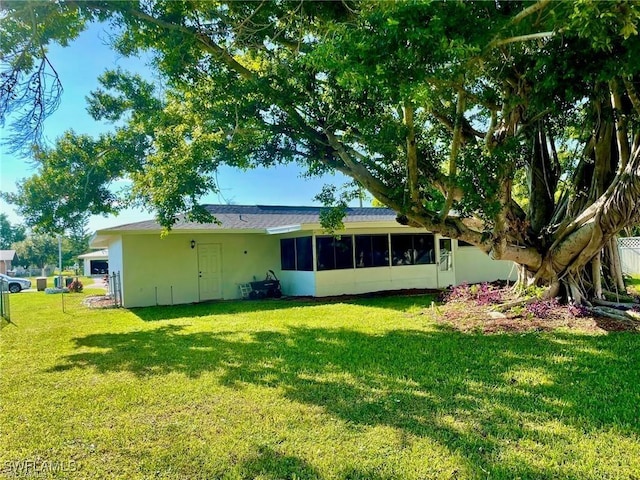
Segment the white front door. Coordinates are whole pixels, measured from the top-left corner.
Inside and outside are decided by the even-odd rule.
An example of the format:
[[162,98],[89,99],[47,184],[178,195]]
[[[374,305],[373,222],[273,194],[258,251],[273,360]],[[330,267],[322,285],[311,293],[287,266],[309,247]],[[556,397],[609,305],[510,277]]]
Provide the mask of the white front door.
[[203,301],[222,298],[222,282],[221,259],[221,244],[198,244],[198,259],[199,281],[199,300]]
[[442,289],[455,284],[455,275],[453,249],[453,241],[448,238],[439,238],[437,255],[438,263],[437,261],[438,287]]

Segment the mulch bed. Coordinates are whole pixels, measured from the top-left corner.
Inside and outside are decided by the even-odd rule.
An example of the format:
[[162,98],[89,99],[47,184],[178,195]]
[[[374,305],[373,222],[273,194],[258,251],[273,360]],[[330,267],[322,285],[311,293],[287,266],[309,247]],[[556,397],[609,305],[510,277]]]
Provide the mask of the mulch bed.
[[[527,312],[510,311],[498,312],[494,305],[478,305],[475,300],[454,300],[429,309],[438,323],[462,332],[491,334],[500,333],[524,333],[540,331],[551,331],[559,329],[566,329],[591,333],[600,333],[622,331],[640,332],[640,322],[625,322],[606,317],[588,315],[580,316],[573,314],[567,305],[558,305],[546,314],[543,318],[532,315]],[[509,293],[505,292],[504,297],[508,299]]]
[[93,296],[88,296],[83,300],[83,304],[89,308],[116,308],[114,300],[111,296],[105,295],[91,295]]
[[491,334],[500,333],[524,333],[540,331],[551,331],[559,329],[567,329],[595,333],[600,333],[618,331],[638,331],[636,326],[609,318],[588,316],[582,317],[576,317],[570,314],[565,307],[558,308],[556,312],[544,318],[531,317],[506,313],[502,316],[494,317],[489,306],[477,306],[470,301],[441,305],[434,309],[436,313],[435,318],[438,323],[462,332]]

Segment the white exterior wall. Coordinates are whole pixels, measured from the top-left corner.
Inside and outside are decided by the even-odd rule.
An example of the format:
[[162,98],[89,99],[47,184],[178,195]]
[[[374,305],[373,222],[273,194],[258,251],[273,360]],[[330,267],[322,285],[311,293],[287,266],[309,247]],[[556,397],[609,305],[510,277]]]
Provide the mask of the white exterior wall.
[[498,260],[493,260],[487,255],[479,249],[473,246],[457,246],[454,250],[454,256],[455,284],[487,282],[507,279],[515,281],[517,278],[517,270],[515,265],[512,261]]
[[84,259],[83,260],[83,271],[86,276],[90,276],[91,275],[90,262],[91,260],[86,258]]
[[94,261],[98,261],[103,260],[108,262],[109,261],[109,257],[107,256],[103,256],[105,257],[84,258],[83,261],[83,269],[84,275],[89,276],[96,275],[91,273],[91,262]]
[[108,247],[108,260],[109,274],[112,275],[119,272],[121,273],[122,299],[123,305],[125,305],[126,293],[124,287],[124,267],[123,244],[122,237],[118,236],[111,240]]
[[[315,237],[325,232],[318,231],[301,231],[280,236],[251,233],[218,234],[173,232],[163,239],[157,232],[150,233],[124,234],[109,243],[109,269],[111,273],[120,271],[122,275],[123,305],[127,307],[192,303],[199,302],[198,245],[218,243],[221,247],[221,267],[222,299],[240,299],[239,284],[264,279],[267,270],[273,270],[281,282],[283,294],[293,296],[329,296],[415,288],[432,288],[465,282],[472,283],[518,277],[512,262],[492,260],[475,247],[457,247],[457,241],[452,241],[454,272],[448,272],[446,279],[438,264],[393,266],[315,271],[282,271],[280,261],[280,239],[312,235],[315,247]],[[399,227],[392,229],[354,229],[345,234],[425,233],[420,229]],[[439,254],[438,241],[440,237],[435,235],[436,250]],[[196,248],[191,248],[191,239],[197,243]],[[314,251],[314,269],[316,264]]]
[[[191,249],[190,240],[195,240],[197,244],[221,244],[221,265],[222,299],[240,298],[238,284],[252,281],[254,277],[259,280],[264,279],[267,270],[279,271],[279,250],[278,238],[262,235],[216,234],[218,235],[171,233],[162,239],[157,232],[153,234],[123,235],[123,261],[127,268],[122,270],[123,302],[125,307],[131,307],[193,303],[199,301],[198,259],[198,247]],[[110,263],[110,270],[117,270],[116,266]]]
[[124,272],[123,249],[123,245],[122,238],[123,237],[119,236],[109,244],[108,253],[108,257],[109,273],[112,274],[118,272]]
[[316,296],[316,274],[312,271],[288,271],[279,271],[278,277],[281,283],[281,287],[283,295],[290,296]]
[[356,294],[380,291],[419,288],[437,288],[436,265],[404,265],[402,266],[362,268],[317,271],[316,293],[318,297],[348,294]]

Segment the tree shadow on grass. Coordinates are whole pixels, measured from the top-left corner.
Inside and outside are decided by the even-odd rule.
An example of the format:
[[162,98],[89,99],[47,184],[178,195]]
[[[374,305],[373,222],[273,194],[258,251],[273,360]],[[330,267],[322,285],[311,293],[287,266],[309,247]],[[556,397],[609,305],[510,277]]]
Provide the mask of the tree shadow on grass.
[[[295,478],[301,480],[311,480],[320,478],[320,473],[305,461],[297,457],[281,453],[267,446],[262,445],[257,448],[255,454],[244,460],[237,472],[240,478],[253,479],[253,478],[276,479],[282,479]],[[295,476],[291,475],[295,472]]]
[[[403,430],[407,434],[433,439],[453,452],[461,452],[476,472],[485,471],[490,477],[509,478],[578,478],[561,464],[543,467],[526,463],[503,465],[498,461],[502,449],[525,438],[539,443],[568,442],[566,429],[583,432],[614,428],[620,435],[640,436],[637,400],[640,396],[640,380],[637,367],[640,362],[637,336],[618,334],[595,336],[569,334],[501,336],[469,335],[446,329],[431,331],[394,330],[381,334],[368,334],[348,329],[292,328],[287,331],[261,331],[242,336],[233,331],[214,333],[188,333],[183,326],[167,325],[148,331],[89,335],[75,339],[77,348],[100,350],[70,354],[53,371],[90,367],[99,372],[129,372],[142,377],[178,372],[195,378],[206,372],[216,372],[221,384],[233,389],[241,389],[248,385],[282,389],[289,400],[317,406],[351,424],[366,426],[384,425]],[[546,424],[562,425],[559,430],[544,430]]]
[[435,294],[415,295],[376,295],[345,296],[328,298],[303,297],[280,299],[214,301],[195,304],[136,308],[129,310],[143,321],[153,321],[235,314],[242,313],[257,313],[278,310],[284,310],[294,308],[330,305],[338,303],[355,304],[375,308],[381,308],[398,311],[404,311],[416,305],[423,306],[429,306],[436,298]]

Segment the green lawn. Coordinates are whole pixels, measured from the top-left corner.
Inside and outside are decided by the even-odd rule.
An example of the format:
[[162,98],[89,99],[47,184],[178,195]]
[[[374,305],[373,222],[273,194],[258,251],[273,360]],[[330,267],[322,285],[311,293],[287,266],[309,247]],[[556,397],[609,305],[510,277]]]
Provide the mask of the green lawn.
[[640,275],[635,275],[629,278],[628,278],[626,282],[629,292],[636,295],[640,295]]
[[7,476],[50,478],[291,479],[640,479],[640,336],[629,333],[592,334],[571,332],[490,335],[464,334],[439,326],[424,311],[430,297],[380,298],[333,304],[279,301],[243,302],[130,310],[87,310],[80,305],[81,294],[64,295],[66,313],[62,313],[62,297],[39,292],[11,295],[13,325],[3,322],[0,332],[0,467]]
[[[66,274],[62,276],[65,278],[78,278],[85,286],[88,285],[90,286],[97,281],[101,283],[101,280],[86,276],[69,274]],[[57,275],[54,275],[47,277],[47,281],[46,288],[53,288],[55,285],[55,280],[57,277]],[[36,288],[37,284],[37,279],[43,277],[28,277],[32,284],[32,288]]]

